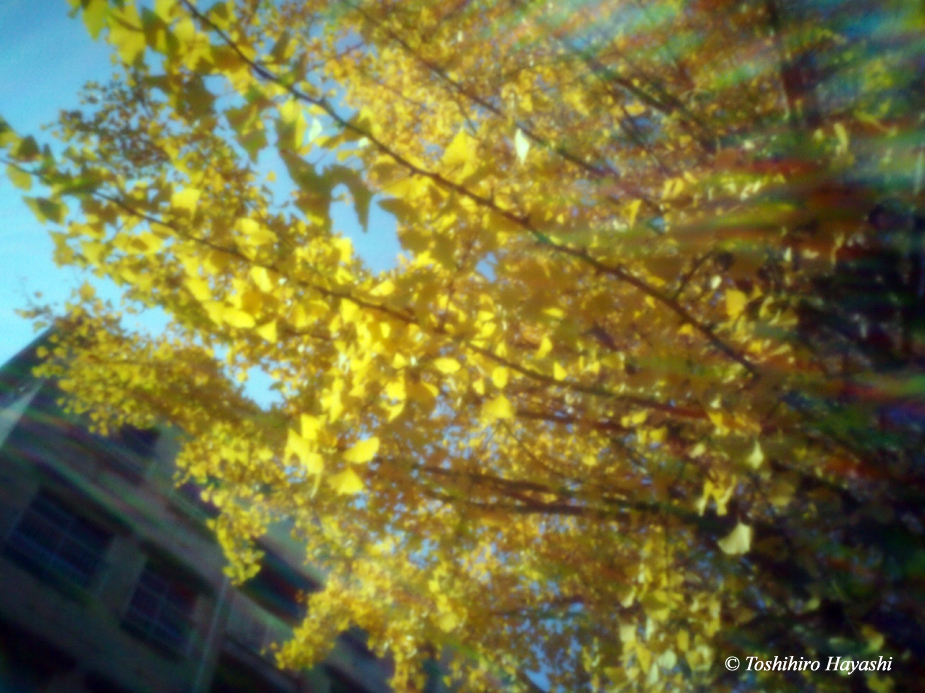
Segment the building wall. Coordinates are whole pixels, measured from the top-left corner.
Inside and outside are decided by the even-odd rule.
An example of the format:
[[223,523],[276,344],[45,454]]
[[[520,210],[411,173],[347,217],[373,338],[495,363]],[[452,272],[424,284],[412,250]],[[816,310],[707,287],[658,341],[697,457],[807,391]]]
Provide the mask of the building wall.
[[[329,663],[310,672],[277,671],[265,647],[289,635],[292,619],[269,610],[246,593],[230,587],[223,573],[224,557],[205,524],[205,508],[173,487],[175,437],[164,431],[146,451],[136,438],[106,441],[63,414],[52,382],[39,386],[31,376],[35,344],[0,370],[0,636],[0,691],[203,693],[242,693],[250,690],[323,693],[348,690],[387,693],[386,668],[349,637],[339,640]],[[275,544],[273,552],[289,566],[299,588],[311,587],[318,576],[307,575],[296,556]],[[176,639],[178,616],[188,608],[189,637]],[[91,571],[94,548],[107,536],[99,568]]]

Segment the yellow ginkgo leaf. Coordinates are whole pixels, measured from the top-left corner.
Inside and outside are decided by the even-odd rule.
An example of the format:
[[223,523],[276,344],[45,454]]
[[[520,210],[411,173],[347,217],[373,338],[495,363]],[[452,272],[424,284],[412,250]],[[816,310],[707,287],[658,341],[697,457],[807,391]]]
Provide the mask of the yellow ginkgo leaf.
[[256,328],[256,331],[262,338],[271,343],[276,343],[277,339],[277,324],[275,320],[264,324]]
[[174,192],[171,196],[171,205],[177,210],[184,211],[191,215],[194,214],[202,192],[197,188],[188,187]]
[[250,275],[259,289],[265,292],[271,292],[274,286],[268,270],[263,267],[255,266],[250,269]]
[[433,362],[434,367],[442,373],[445,374],[450,374],[454,373],[460,369],[460,365],[459,362],[451,358],[436,358]]
[[748,525],[739,522],[733,530],[727,536],[722,539],[718,540],[717,544],[723,552],[729,555],[741,555],[749,552],[752,536],[752,528]]
[[759,442],[755,441],[755,446],[752,452],[746,460],[746,464],[753,469],[758,469],[764,461],[765,457]]
[[92,300],[95,296],[95,290],[90,284],[85,282],[81,286],[78,293],[81,299],[86,302]]
[[726,293],[725,299],[726,301],[726,309],[728,314],[731,319],[737,318],[745,309],[748,299],[745,293],[737,290],[731,290]]
[[478,142],[471,137],[463,128],[456,135],[450,144],[446,149],[442,158],[442,164],[451,169],[455,169],[461,166],[464,168],[463,175],[467,172],[465,169],[470,168],[477,160],[477,146]]
[[323,470],[324,464],[322,456],[313,450],[310,441],[300,435],[295,430],[289,429],[288,434],[284,457],[288,462],[294,455],[308,473],[314,474],[318,474]]
[[254,317],[248,313],[233,307],[223,305],[219,311],[221,320],[231,326],[244,329],[254,327],[255,323]]
[[122,10],[111,10],[109,22],[109,41],[117,50],[120,57],[125,64],[130,65],[144,52],[146,46],[144,33],[142,32],[140,16],[134,4],[127,4]]
[[375,436],[359,442],[344,452],[344,459],[348,462],[356,464],[360,464],[368,462],[374,458],[379,449],[380,443],[379,438]]
[[327,481],[335,491],[337,493],[341,495],[353,495],[360,492],[365,488],[361,478],[349,467],[343,471],[330,477]]
[[519,128],[515,134],[514,140],[517,157],[520,163],[523,164],[530,148],[530,144],[529,140]]
[[437,624],[440,629],[445,632],[449,632],[455,629],[459,624],[459,620],[457,616],[451,612],[444,612],[438,619]]
[[505,387],[508,381],[508,369],[502,366],[498,366],[493,369],[491,377],[493,383],[497,388],[501,389]]
[[300,418],[301,432],[302,437],[308,440],[313,440],[317,439],[320,430],[323,424],[323,420],[318,417],[306,414],[302,414]]
[[496,420],[513,418],[514,414],[514,410],[509,400],[503,395],[498,395],[497,397],[483,404],[481,409],[482,417],[486,422],[492,422]]
[[636,199],[627,205],[626,212],[627,223],[631,228],[635,223],[642,201],[641,199]]
[[553,376],[556,381],[564,380],[566,376],[566,372],[564,368],[556,361],[553,366]]

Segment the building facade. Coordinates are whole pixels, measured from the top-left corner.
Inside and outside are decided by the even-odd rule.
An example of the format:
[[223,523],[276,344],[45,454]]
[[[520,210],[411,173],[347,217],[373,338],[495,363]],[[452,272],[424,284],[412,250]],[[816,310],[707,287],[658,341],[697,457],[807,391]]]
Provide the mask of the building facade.
[[105,439],[63,414],[55,384],[34,378],[39,339],[0,369],[0,691],[66,693],[349,693],[387,693],[388,666],[366,650],[361,634],[346,634],[339,639],[326,663],[309,671],[283,672],[274,665],[271,644],[284,640],[305,614],[301,594],[319,588],[320,576],[304,566],[296,548],[284,538],[266,538],[260,573],[241,588],[232,587],[223,573],[224,558],[205,522],[211,513],[194,488],[176,488],[173,479],[176,442],[169,432],[126,428]]

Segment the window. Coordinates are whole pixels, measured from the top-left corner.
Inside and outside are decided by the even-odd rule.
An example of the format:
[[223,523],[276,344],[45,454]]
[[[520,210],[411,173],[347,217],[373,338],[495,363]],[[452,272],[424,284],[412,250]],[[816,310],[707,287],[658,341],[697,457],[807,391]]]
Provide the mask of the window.
[[191,619],[197,595],[185,582],[160,571],[149,563],[142,573],[123,619],[123,623],[128,629],[149,642],[173,653],[181,653],[185,651],[191,631]]
[[7,540],[7,553],[37,572],[42,576],[57,576],[85,588],[90,586],[103,564],[103,559],[111,537],[109,533],[76,514],[52,497],[40,492],[23,514]]
[[135,454],[145,457],[150,457],[154,455],[157,441],[159,437],[159,431],[155,428],[140,429],[129,425],[125,425],[111,438]]

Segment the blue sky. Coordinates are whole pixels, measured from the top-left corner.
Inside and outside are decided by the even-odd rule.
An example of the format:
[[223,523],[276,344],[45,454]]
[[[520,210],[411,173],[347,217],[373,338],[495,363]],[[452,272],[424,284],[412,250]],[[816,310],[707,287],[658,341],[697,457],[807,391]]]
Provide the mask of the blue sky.
[[[38,3],[33,0],[3,0],[0,4],[0,113],[17,132],[40,135],[39,126],[54,120],[59,109],[77,107],[79,87],[87,80],[105,80],[113,70],[106,46],[90,39],[79,19],[69,19],[66,0],[50,0]],[[38,291],[48,301],[61,302],[84,280],[76,270],[57,268],[52,261],[52,244],[47,232],[37,221],[21,200],[22,193],[0,174],[0,363],[4,362],[30,341],[34,335],[31,323],[17,316],[14,311],[24,306],[28,295]]]
[[[60,110],[78,107],[78,91],[89,80],[104,82],[114,72],[107,44],[91,40],[80,18],[69,18],[67,0],[0,0],[0,113],[19,134],[34,134],[40,143],[51,139],[39,129],[54,120]],[[0,363],[4,362],[35,337],[31,323],[16,315],[15,310],[24,307],[30,295],[40,291],[43,300],[61,306],[72,290],[80,286],[87,277],[74,268],[59,268],[52,261],[52,243],[46,229],[38,223],[21,198],[22,192],[5,179],[0,169]],[[345,203],[332,208],[334,226],[351,237],[358,252],[374,270],[382,270],[394,266],[398,246],[393,221],[374,204],[371,213],[369,234],[359,231],[355,216]],[[158,329],[164,321],[153,315],[141,319],[141,329]],[[102,294],[114,296],[103,287]]]

